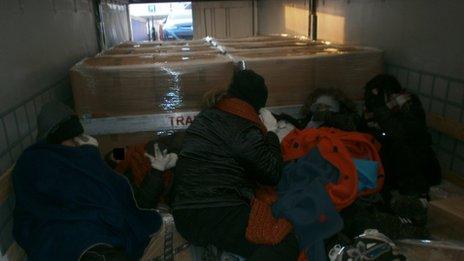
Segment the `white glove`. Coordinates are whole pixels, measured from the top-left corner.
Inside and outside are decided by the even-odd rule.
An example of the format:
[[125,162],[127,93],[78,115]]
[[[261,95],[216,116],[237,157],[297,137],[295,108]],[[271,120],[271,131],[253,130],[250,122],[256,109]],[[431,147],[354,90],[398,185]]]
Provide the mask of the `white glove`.
[[157,143],[155,143],[154,148],[154,156],[145,153],[145,156],[149,158],[152,167],[157,170],[162,171],[164,171],[172,168],[175,167],[178,158],[177,154],[173,153],[171,153],[167,154],[167,150],[164,150],[162,153]]
[[89,135],[83,134],[79,136],[74,138],[73,140],[80,146],[86,145],[90,145],[93,146],[98,147],[99,145],[98,141],[93,137]]
[[261,120],[267,129],[267,131],[274,132],[277,130],[278,126],[277,121],[270,111],[268,109],[264,108],[263,108],[259,110],[260,114],[259,116]]
[[295,126],[285,121],[279,121],[277,130],[274,132],[276,133],[278,137],[280,142],[293,130],[295,129]]

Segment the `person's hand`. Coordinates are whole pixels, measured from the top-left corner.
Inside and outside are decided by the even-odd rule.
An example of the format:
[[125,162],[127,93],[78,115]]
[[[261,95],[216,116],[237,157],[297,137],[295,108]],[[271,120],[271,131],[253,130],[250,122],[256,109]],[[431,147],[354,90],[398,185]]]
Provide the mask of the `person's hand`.
[[98,147],[99,145],[98,141],[93,137],[89,135],[88,135],[83,134],[79,136],[74,138],[73,140],[80,146],[86,145],[90,145],[93,146]]
[[260,112],[259,116],[261,120],[267,129],[267,131],[274,132],[277,130],[278,126],[277,121],[270,111],[268,109],[264,108],[263,108],[258,112]]
[[274,132],[276,133],[278,137],[280,142],[293,130],[295,129],[295,126],[285,121],[279,121],[277,130]]
[[159,148],[159,144],[155,143],[154,148],[154,156],[151,155],[145,152],[145,156],[150,160],[151,166],[155,169],[160,171],[164,171],[172,168],[176,165],[178,158],[177,154],[173,153],[167,153],[167,149],[162,152]]

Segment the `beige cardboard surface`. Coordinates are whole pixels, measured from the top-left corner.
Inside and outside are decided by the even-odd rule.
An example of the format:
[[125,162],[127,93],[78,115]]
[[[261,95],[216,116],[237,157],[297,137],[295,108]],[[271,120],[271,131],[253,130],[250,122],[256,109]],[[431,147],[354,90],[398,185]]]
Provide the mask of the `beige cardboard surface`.
[[351,48],[322,51],[316,48],[301,49],[276,49],[273,51],[252,52],[248,51],[230,53],[236,63],[241,63],[245,68],[254,70],[265,78],[269,91],[269,95],[268,104],[272,104],[273,106],[299,104],[316,88],[323,88],[330,87],[342,89],[351,99],[361,99],[363,95],[363,88],[366,83],[376,75],[383,72],[383,53],[375,49],[349,49]]
[[155,53],[183,53],[196,52],[215,51],[212,47],[204,45],[198,46],[186,46],[180,45],[178,46],[167,46],[145,47],[120,48],[114,48],[103,52],[102,55],[128,54],[134,54]]
[[139,42],[126,42],[115,46],[114,48],[141,48],[148,47],[169,46],[180,46],[184,45],[195,46],[209,45],[209,43],[204,39],[200,39],[198,40],[193,40],[189,41],[187,40],[167,41],[161,41]]

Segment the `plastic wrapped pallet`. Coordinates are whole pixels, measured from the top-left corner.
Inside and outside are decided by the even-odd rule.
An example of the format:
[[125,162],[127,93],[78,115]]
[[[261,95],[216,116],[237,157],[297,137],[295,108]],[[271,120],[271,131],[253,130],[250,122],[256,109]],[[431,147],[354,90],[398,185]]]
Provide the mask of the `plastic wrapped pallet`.
[[181,45],[175,46],[166,46],[148,47],[144,47],[136,48],[138,47],[128,48],[113,48],[103,52],[101,55],[109,55],[132,54],[145,54],[156,53],[167,54],[188,53],[192,52],[213,53],[218,51],[210,46],[203,45],[205,46],[185,46]]
[[190,40],[165,41],[159,41],[137,42],[126,42],[115,46],[114,48],[139,48],[137,47],[144,48],[150,47],[165,46],[181,45],[196,46],[209,45],[209,37],[208,39]]
[[212,88],[227,88],[233,73],[233,62],[223,56],[214,54],[204,54],[187,56],[179,55],[153,56],[155,55],[121,57],[101,56],[83,60],[71,69],[71,79],[76,111],[82,116],[103,117],[112,116],[150,114],[169,111],[197,109],[204,93]]
[[237,51],[251,49],[277,48],[288,48],[303,47],[307,47],[312,48],[320,46],[326,46],[321,42],[302,41],[286,40],[280,40],[278,41],[274,41],[252,42],[236,42],[218,43],[218,47],[227,51]]
[[371,48],[339,47],[329,46],[323,47],[317,45],[312,47],[300,48],[269,48],[265,49],[236,51],[229,52],[229,56],[240,67],[253,70],[262,75],[266,81],[269,91],[268,105],[273,106],[301,104],[306,97],[316,88],[332,87],[341,89],[352,99],[361,99],[363,95],[363,86],[374,76],[383,72],[383,51]]
[[257,36],[241,38],[228,38],[222,39],[212,38],[208,38],[209,42],[218,44],[237,43],[251,43],[266,42],[287,41],[297,41],[305,39],[308,40],[304,37],[289,37],[278,35],[266,35],[264,36]]
[[292,38],[285,38],[287,37],[268,35],[270,36],[265,35],[263,36],[244,37],[242,38],[223,38],[225,39],[217,38],[211,38],[211,41],[219,42],[223,43],[230,42],[259,42],[277,40],[283,40],[288,39],[290,40]]

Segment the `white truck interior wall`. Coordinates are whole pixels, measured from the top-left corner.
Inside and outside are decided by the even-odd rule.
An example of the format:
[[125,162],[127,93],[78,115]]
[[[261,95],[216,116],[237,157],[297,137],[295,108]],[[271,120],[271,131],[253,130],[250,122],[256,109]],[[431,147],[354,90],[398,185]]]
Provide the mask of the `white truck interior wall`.
[[192,3],[193,20],[194,28],[194,38],[199,39],[208,36],[219,38],[230,38],[249,37],[255,35],[255,4],[253,0],[244,0],[240,1],[196,1]]
[[98,45],[92,0],[24,0],[20,1],[10,0],[0,1],[0,30],[1,34],[0,49],[0,174],[13,163],[23,149],[35,140],[36,115],[42,104],[51,99],[69,100],[71,96],[68,78],[68,71],[70,67],[84,57],[96,55],[98,49]]
[[120,43],[130,40],[130,34],[127,5],[123,4],[109,3],[101,3],[101,14],[103,22],[103,28],[105,40],[105,48],[110,48]]
[[318,37],[328,41],[375,46],[385,50],[387,62],[454,77],[464,79],[464,35],[463,31],[464,19],[464,1],[460,0],[394,0],[376,1],[354,0],[349,1],[343,0],[320,0],[318,6]]
[[[386,51],[386,61],[389,72],[396,75],[405,87],[418,94],[427,112],[440,115],[457,122],[464,122],[464,33],[463,29],[464,21],[464,0],[386,0],[382,1],[350,0],[319,0],[318,5],[318,38],[329,41],[378,47]],[[439,133],[434,132],[434,142],[443,167],[464,177],[464,143]]]
[[309,15],[310,5],[309,0],[258,0],[258,32],[260,35],[279,34],[303,35],[307,36],[308,34]]

